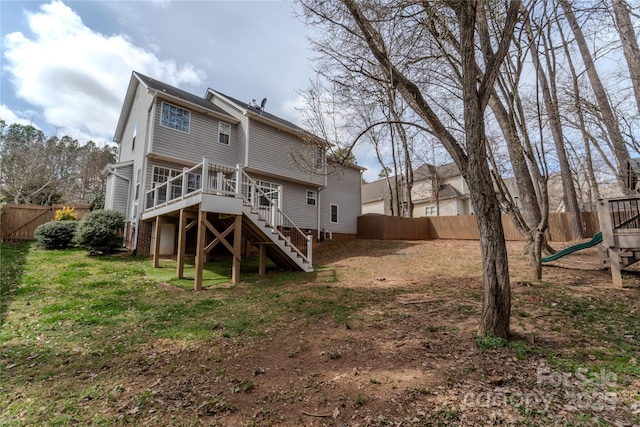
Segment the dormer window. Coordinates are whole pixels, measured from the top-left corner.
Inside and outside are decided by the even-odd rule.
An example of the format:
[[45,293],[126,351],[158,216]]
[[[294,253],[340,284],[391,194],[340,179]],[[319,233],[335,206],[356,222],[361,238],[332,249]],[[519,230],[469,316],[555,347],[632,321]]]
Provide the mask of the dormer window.
[[161,121],[161,126],[180,131],[185,133],[189,133],[190,117],[190,111],[184,109],[168,103],[162,102]]
[[229,145],[230,141],[231,129],[231,125],[227,123],[221,122],[219,122],[219,131],[218,142],[223,143],[221,144]]

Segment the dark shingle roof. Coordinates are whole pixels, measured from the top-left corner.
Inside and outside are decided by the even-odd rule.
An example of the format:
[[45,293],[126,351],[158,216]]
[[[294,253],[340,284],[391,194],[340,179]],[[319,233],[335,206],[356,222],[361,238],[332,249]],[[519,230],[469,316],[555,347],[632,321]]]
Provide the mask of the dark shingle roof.
[[374,182],[363,184],[361,188],[361,194],[362,202],[365,203],[385,199],[389,194],[389,188],[386,179],[381,179]]
[[417,168],[414,172],[414,182],[424,180],[431,177],[436,174],[442,179],[448,178],[461,175],[460,170],[454,162],[452,162],[439,166],[435,166],[428,164],[424,164]]
[[204,98],[192,94],[159,81],[144,75],[138,72],[134,72],[148,87],[159,92],[164,93],[175,98],[181,99],[188,102],[199,106],[225,116],[232,117],[222,109]]
[[286,120],[267,112],[268,111],[262,111],[258,108],[256,108],[250,104],[246,103],[235,98],[214,90],[215,89],[209,89],[216,93],[234,103],[242,108],[264,117],[279,124],[286,126],[290,128],[299,132],[305,132],[303,129],[289,121]]

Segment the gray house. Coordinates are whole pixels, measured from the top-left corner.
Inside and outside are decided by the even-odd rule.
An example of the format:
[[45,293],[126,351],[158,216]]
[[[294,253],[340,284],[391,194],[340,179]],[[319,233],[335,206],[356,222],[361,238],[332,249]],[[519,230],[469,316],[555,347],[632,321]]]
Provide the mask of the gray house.
[[337,165],[327,161],[325,142],[295,125],[267,112],[264,104],[246,103],[211,89],[202,97],[191,94],[133,71],[114,137],[119,146],[119,162],[107,166],[107,191],[104,207],[122,212],[127,217],[126,246],[140,254],[153,254],[155,265],[159,255],[177,255],[179,277],[186,252],[196,252],[196,266],[200,265],[200,280],[196,272],[196,288],[201,280],[201,265],[215,245],[225,246],[234,256],[233,274],[235,281],[241,257],[251,245],[258,249],[261,257],[260,270],[264,270],[265,256],[284,267],[312,271],[312,243],[323,238],[348,238],[357,235],[357,217],[361,214],[360,187],[362,167]]

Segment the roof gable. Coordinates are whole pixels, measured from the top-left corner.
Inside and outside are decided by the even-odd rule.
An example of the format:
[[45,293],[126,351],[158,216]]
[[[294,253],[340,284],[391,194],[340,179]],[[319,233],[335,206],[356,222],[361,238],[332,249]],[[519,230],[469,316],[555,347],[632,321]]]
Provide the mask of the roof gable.
[[141,84],[149,91],[155,92],[156,96],[169,100],[180,101],[210,112],[228,121],[237,123],[237,120],[230,115],[225,111],[208,100],[154,79],[133,70],[129,84],[114,136],[113,141],[117,143],[121,141],[125,126],[134,102],[136,92]]

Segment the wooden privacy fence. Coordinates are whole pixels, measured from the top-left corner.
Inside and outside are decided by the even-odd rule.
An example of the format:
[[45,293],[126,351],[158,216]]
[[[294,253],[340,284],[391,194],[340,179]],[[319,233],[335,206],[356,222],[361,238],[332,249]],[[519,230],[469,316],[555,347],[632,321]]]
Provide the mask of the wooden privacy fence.
[[74,208],[74,212],[80,220],[90,209],[91,204],[58,204],[50,206],[29,205],[21,204],[7,204],[0,207],[1,211],[0,223],[1,223],[1,241],[14,240],[35,240],[34,235],[35,229],[40,225],[53,220],[55,216],[55,212],[61,209],[65,206]]
[[[400,240],[458,239],[463,240],[479,240],[479,233],[475,215],[410,218],[403,218],[380,215],[366,215],[358,218],[358,237],[367,239]],[[575,240],[571,229],[569,213],[554,213],[549,215],[549,233],[551,241],[562,242]],[[600,230],[597,212],[584,212],[581,214],[585,237],[591,237]],[[509,215],[502,215],[502,222],[506,241],[519,241],[524,240],[515,227]]]

